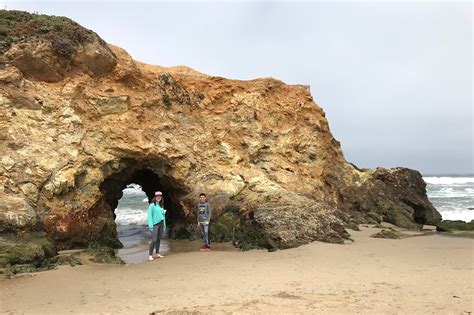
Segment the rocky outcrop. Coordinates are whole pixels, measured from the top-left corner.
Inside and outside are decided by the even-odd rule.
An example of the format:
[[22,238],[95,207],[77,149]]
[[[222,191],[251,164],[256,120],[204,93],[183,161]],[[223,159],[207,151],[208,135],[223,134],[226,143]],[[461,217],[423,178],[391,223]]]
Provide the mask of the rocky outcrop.
[[0,29],[0,50],[3,54],[2,59],[3,63],[11,64],[21,71],[23,75],[31,79],[49,82],[55,82],[63,80],[67,76],[77,75],[79,73],[86,73],[93,77],[101,76],[110,72],[116,65],[116,58],[105,42],[93,32],[82,27],[78,24],[64,17],[53,17],[17,11],[7,11],[1,10],[0,15],[1,24]]
[[42,40],[33,40],[25,43],[21,42],[13,45],[5,55],[9,63],[13,65],[20,70],[27,78],[50,82],[54,82],[59,81],[77,71],[85,72],[93,76],[99,76],[107,73],[115,67],[116,63],[115,57],[105,43],[101,43],[97,37],[93,41],[79,45],[69,53],[73,54],[66,57],[58,53],[50,42]]
[[403,235],[399,232],[395,230],[391,229],[391,230],[382,229],[381,231],[370,236],[370,237],[375,238],[394,239],[399,239],[403,237]]
[[474,231],[474,220],[469,221],[471,222],[466,222],[459,220],[443,220],[437,225],[436,230],[440,232],[446,232],[467,231]]
[[358,214],[362,213],[366,217],[361,220],[366,221],[369,214],[369,221],[376,223],[383,221],[388,222],[401,227],[412,229],[419,229],[424,224],[429,224],[434,225],[441,221],[441,216],[432,205],[428,199],[426,193],[426,185],[419,172],[403,168],[397,168],[389,170],[378,168],[375,170],[369,170],[363,173],[359,182],[355,185],[345,186],[340,189],[342,204],[346,204],[346,207],[352,210],[353,218],[357,221]]
[[0,145],[2,152],[0,167],[0,233],[22,235],[35,232],[46,232],[48,239],[59,249],[97,245],[118,246],[113,212],[127,184],[137,182],[150,197],[158,189],[164,192],[169,226],[174,237],[190,237],[195,231],[194,207],[198,193],[205,191],[214,207],[214,236],[220,240],[232,240],[241,247],[288,248],[316,240],[339,242],[348,237],[344,224],[385,220],[401,226],[415,228],[420,224],[437,223],[441,217],[428,201],[423,180],[418,172],[406,169],[359,170],[345,161],[339,142],[331,134],[324,111],[315,104],[307,86],[286,84],[271,78],[241,81],[208,76],[183,66],[166,68],[137,63],[122,49],[109,45],[93,35],[91,39],[77,44],[70,54],[58,56],[52,44],[34,36],[15,43],[5,51],[0,72]]

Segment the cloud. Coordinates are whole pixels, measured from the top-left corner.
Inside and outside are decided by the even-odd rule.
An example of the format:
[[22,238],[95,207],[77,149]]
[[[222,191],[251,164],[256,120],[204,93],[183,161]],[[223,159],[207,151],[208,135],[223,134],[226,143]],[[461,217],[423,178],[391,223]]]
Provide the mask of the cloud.
[[310,84],[315,101],[326,110],[332,132],[341,141],[346,158],[362,167],[389,166],[405,166],[418,169],[425,173],[474,173],[473,158],[472,61],[472,4],[468,2],[335,2],[274,2],[229,2],[223,3],[207,2],[179,3],[147,2],[138,4],[129,2],[111,3],[7,2],[8,7],[50,14],[65,15],[94,30],[107,41],[122,47],[129,51],[134,58],[151,64],[170,65],[185,64],[205,73],[239,79],[273,76],[288,83]]

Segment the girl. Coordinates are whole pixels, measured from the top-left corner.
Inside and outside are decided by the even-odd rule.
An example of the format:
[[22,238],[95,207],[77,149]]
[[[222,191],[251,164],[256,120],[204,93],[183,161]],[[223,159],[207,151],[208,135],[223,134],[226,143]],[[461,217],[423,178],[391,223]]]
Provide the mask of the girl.
[[[160,244],[161,239],[163,232],[166,227],[165,215],[165,211],[163,208],[163,204],[162,193],[159,191],[157,191],[148,208],[148,225],[149,229],[152,233],[151,237],[151,241],[149,249],[149,260],[151,261],[157,258],[162,258],[165,257],[159,254]],[[152,256],[154,247],[156,251],[156,255]]]

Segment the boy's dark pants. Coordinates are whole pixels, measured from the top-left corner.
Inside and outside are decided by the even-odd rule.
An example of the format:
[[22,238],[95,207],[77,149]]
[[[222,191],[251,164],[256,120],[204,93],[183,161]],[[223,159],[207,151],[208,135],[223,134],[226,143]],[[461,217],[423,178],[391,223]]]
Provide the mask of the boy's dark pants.
[[199,224],[201,232],[201,236],[204,241],[205,246],[208,247],[209,245],[209,226],[210,225],[201,223]]

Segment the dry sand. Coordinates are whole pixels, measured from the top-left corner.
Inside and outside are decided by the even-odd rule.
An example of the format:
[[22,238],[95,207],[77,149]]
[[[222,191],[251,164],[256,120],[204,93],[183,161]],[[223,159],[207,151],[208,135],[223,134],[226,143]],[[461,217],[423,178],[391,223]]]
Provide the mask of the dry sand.
[[474,311],[473,300],[473,248],[474,242],[473,238],[447,237],[441,235],[417,236],[397,240],[369,238],[380,229],[363,227],[361,232],[351,231],[355,243],[338,245],[315,242],[298,248],[273,252],[259,250],[244,252],[215,251],[211,252],[193,252],[171,255],[159,260],[135,265],[119,266],[101,265],[65,266],[56,270],[26,275],[7,280],[0,280],[0,311],[6,313],[40,313],[44,314],[87,313],[117,313],[146,314],[154,312],[185,313],[306,313],[449,314],[469,314]]

